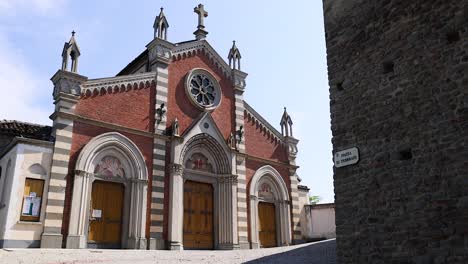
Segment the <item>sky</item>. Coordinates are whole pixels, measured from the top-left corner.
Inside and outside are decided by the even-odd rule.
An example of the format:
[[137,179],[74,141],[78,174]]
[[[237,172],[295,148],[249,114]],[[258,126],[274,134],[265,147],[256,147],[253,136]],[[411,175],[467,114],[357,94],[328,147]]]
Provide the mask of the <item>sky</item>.
[[208,0],[164,0],[119,1],[113,0],[0,0],[0,89],[1,94],[0,119],[12,119],[48,125],[52,123],[49,117],[54,108],[52,97],[53,86],[50,79],[61,66],[61,54],[64,42],[69,40],[73,29],[77,32],[76,37],[81,51],[78,73],[90,78],[112,77],[144,50],[153,37],[153,21],[162,6],[169,22],[168,41],[175,42],[193,40],[198,18],[192,9],[201,2],[209,13],[204,23],[209,33],[207,39],[225,60],[234,39],[242,54],[241,69],[248,74],[244,99],[275,127],[279,129],[279,122],[285,106],[292,118],[294,136],[300,140],[297,163],[300,167],[297,172],[303,183],[310,188],[309,194],[321,196],[321,203],[334,202],[329,102],[322,6],[322,1],[300,0],[285,1],[275,0],[244,0],[230,1]]

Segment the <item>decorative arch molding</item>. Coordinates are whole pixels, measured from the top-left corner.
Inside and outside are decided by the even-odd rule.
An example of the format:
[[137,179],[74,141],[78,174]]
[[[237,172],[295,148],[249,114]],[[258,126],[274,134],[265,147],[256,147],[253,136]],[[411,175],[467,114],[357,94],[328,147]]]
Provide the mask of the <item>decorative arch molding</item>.
[[[89,141],[81,151],[76,162],[69,229],[69,234],[67,238],[67,248],[86,248],[89,223],[90,202],[93,182],[97,180],[121,183],[125,188],[124,199],[121,244],[122,248],[141,249],[146,249],[146,214],[148,173],[144,157],[140,150],[130,139],[119,133],[115,132],[108,132],[95,137]],[[104,160],[118,160],[119,168],[121,172],[114,175],[120,177],[110,177],[96,173],[96,167]]]
[[218,174],[230,174],[231,172],[230,160],[228,159],[228,155],[218,141],[214,138],[208,134],[204,133],[193,136],[189,139],[182,149],[180,157],[181,164],[185,164],[186,160],[194,154],[198,152],[202,154],[207,157],[214,166],[214,172]]
[[[95,137],[89,141],[81,151],[76,162],[76,170],[79,171],[89,173],[94,173],[96,164],[104,157],[109,155],[114,156],[122,162],[128,176],[134,179],[148,181],[148,175],[145,160],[143,155],[139,149],[130,139],[119,133],[115,132],[108,132]],[[132,172],[136,172],[136,174],[129,174]]]
[[[259,220],[258,213],[258,202],[266,202],[274,204],[275,210],[277,246],[285,246],[291,244],[291,230],[290,207],[289,194],[287,186],[280,174],[276,169],[269,165],[265,165],[258,169],[255,173],[250,183],[249,193],[250,197],[250,216],[251,248],[260,248],[258,224]],[[259,190],[265,185],[270,188],[271,195],[263,195]]]

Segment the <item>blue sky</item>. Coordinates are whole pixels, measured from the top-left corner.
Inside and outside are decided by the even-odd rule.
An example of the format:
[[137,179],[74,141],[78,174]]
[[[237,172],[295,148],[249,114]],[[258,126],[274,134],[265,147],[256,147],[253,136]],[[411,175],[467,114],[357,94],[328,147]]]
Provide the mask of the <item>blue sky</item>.
[[[322,202],[334,202],[333,187],[332,154],[325,42],[321,1],[301,0],[286,1],[273,0],[246,0],[230,1],[206,0],[202,2],[209,14],[205,21],[209,42],[225,59],[234,39],[242,54],[242,70],[248,73],[245,100],[277,128],[285,105],[293,119],[294,135],[300,140],[298,163],[301,167],[298,172],[303,182],[311,188],[310,194],[322,196]],[[198,19],[192,10],[200,1],[185,0],[147,1],[83,0],[79,1],[63,0],[0,0],[0,86],[2,97],[0,108],[0,119],[13,119],[51,125],[48,116],[53,112],[51,76],[61,67],[61,53],[64,42],[69,40],[71,31],[75,30],[81,52],[79,73],[90,78],[113,76],[141,52],[153,37],[153,22],[162,5],[169,22],[168,41],[175,42],[193,39]]]

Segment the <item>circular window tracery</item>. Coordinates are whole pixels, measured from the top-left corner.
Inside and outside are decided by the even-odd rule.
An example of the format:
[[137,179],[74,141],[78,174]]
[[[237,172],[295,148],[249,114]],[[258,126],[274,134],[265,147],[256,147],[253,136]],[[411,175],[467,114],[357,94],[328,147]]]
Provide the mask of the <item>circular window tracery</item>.
[[200,109],[205,110],[212,110],[216,108],[220,103],[221,99],[221,90],[219,84],[215,78],[207,71],[203,69],[194,69],[188,73],[186,83],[186,91],[187,95],[191,100],[194,105]]

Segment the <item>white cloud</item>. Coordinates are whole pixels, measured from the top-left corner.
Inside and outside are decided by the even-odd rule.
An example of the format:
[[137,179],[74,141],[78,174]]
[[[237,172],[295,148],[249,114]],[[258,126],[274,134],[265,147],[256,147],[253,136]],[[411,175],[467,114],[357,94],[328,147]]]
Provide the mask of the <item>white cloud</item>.
[[[52,113],[53,108],[51,103],[49,107],[39,106],[38,101],[45,96],[51,96],[52,85],[47,79],[39,78],[30,67],[28,67],[27,62],[19,50],[12,45],[6,38],[0,34],[0,101],[0,119],[13,119],[17,120],[50,125],[51,121],[47,117]],[[49,91],[46,95],[42,93]]]
[[0,14],[5,15],[16,15],[24,12],[38,14],[40,15],[51,14],[52,12],[61,10],[64,6],[67,0],[0,0]]

